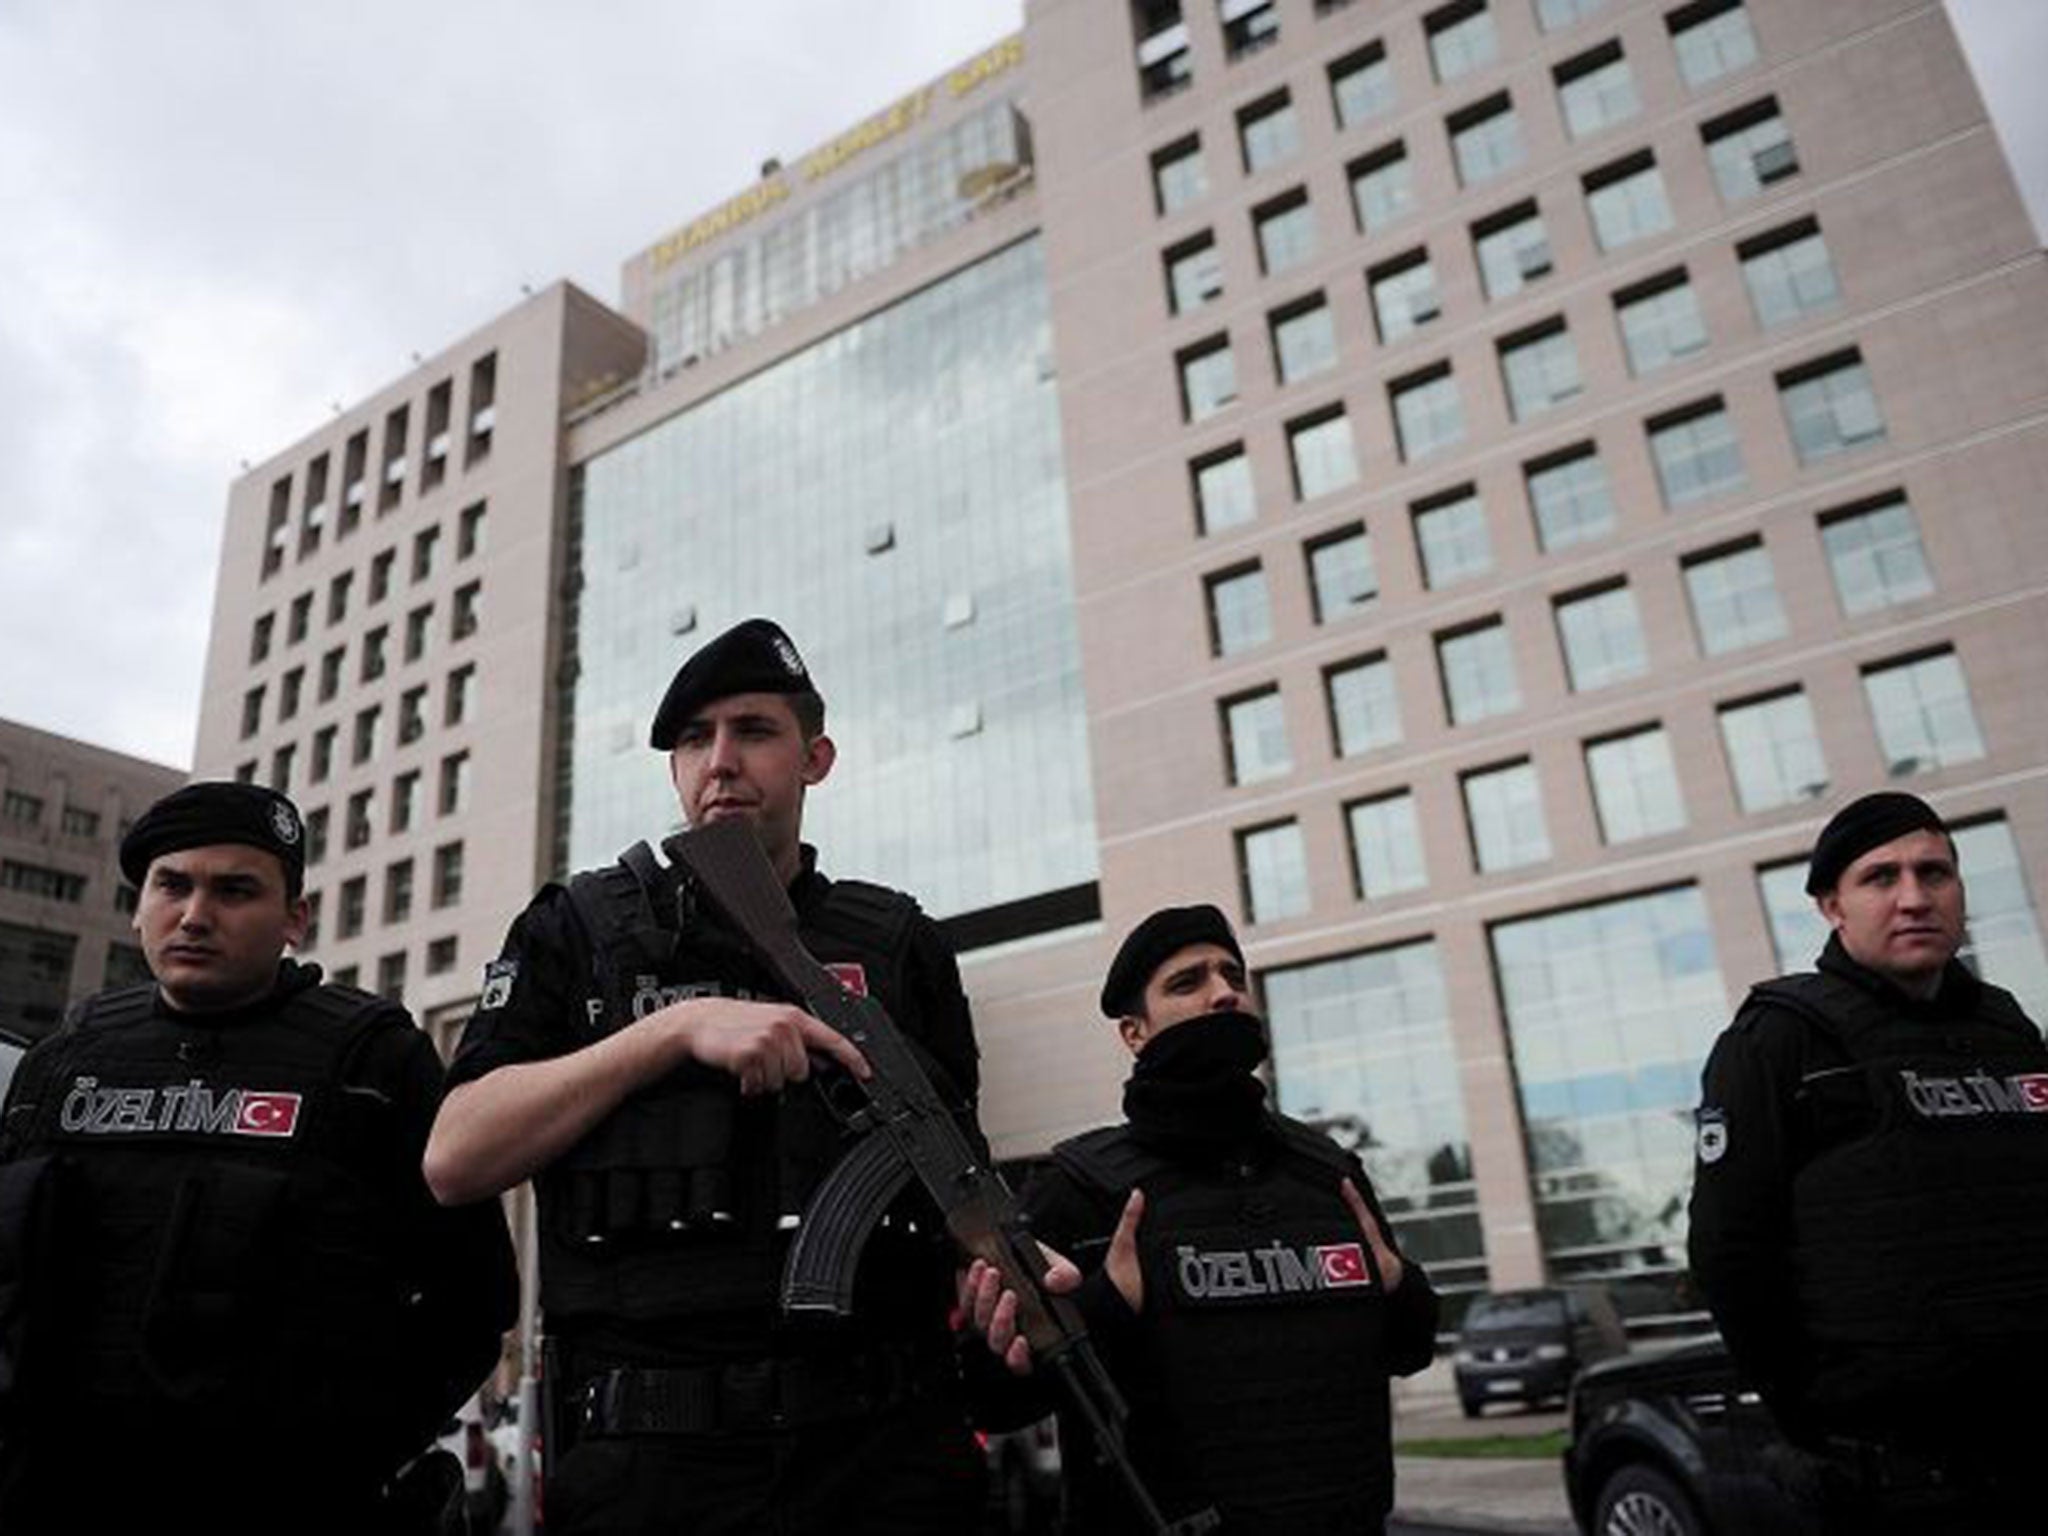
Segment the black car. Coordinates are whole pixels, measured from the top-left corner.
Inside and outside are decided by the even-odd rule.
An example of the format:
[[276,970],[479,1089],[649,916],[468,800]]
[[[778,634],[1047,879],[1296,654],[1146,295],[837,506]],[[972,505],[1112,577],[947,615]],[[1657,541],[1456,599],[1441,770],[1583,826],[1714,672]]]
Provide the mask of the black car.
[[1567,1490],[1578,1527],[1594,1536],[1800,1536],[1819,1529],[1794,1501],[1787,1482],[1797,1478],[1802,1460],[1783,1440],[1755,1390],[1740,1380],[1721,1340],[1708,1338],[1601,1364],[1580,1374],[1570,1397],[1570,1443],[1563,1459]]
[[1533,1288],[1489,1293],[1476,1297],[1468,1308],[1454,1357],[1454,1382],[1465,1417],[1478,1417],[1489,1402],[1536,1403],[1563,1399],[1581,1368],[1628,1351],[1627,1333],[1611,1295],[1598,1286]]

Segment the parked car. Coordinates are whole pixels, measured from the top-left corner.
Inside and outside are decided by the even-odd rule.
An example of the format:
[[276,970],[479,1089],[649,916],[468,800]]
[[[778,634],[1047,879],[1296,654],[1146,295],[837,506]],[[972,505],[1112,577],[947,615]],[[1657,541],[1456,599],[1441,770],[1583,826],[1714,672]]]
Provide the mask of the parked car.
[[15,1070],[31,1042],[25,1038],[6,1030],[0,1030],[0,1099],[3,1099]]
[[989,1475],[989,1504],[983,1526],[986,1536],[1032,1536],[1057,1530],[1062,1520],[1061,1458],[1055,1418],[1049,1416],[1019,1430],[983,1436]]
[[1464,1416],[1478,1417],[1488,1403],[1562,1401],[1582,1367],[1628,1352],[1627,1333],[1611,1295],[1599,1286],[1535,1288],[1489,1293],[1476,1297],[1468,1308],[1454,1357],[1454,1380]]
[[1591,1536],[1802,1536],[1818,1529],[1788,1486],[1798,1478],[1802,1459],[1784,1441],[1757,1393],[1740,1380],[1722,1342],[1716,1336],[1593,1366],[1580,1375],[1570,1395],[1570,1442],[1564,1456],[1566,1486],[1575,1520]]

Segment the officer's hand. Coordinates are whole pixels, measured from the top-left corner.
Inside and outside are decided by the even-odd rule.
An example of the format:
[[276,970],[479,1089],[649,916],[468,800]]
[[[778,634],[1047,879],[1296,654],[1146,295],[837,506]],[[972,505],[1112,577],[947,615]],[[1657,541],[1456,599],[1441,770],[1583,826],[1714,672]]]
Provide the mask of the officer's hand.
[[1405,1274],[1405,1265],[1398,1253],[1388,1241],[1378,1222],[1352,1181],[1347,1177],[1340,1182],[1341,1192],[1370,1248],[1385,1291],[1390,1292],[1399,1287]]
[[1112,1237],[1105,1263],[1105,1271],[1133,1314],[1142,1312],[1144,1297],[1143,1277],[1137,1249],[1137,1230],[1144,1211],[1144,1196],[1141,1189],[1134,1188],[1128,1198]]
[[[957,1278],[960,1317],[983,1335],[990,1350],[1000,1358],[1014,1375],[1029,1375],[1033,1369],[1030,1344],[1017,1327],[1018,1295],[1004,1286],[1001,1271],[978,1257]],[[1079,1288],[1082,1278],[1079,1268],[1054,1249],[1040,1245],[1048,1264],[1042,1282],[1045,1290],[1052,1295],[1068,1294]]]
[[[672,1005],[680,1016],[689,1057],[737,1077],[742,1095],[778,1093],[786,1084],[806,1080],[811,1072],[810,1052],[829,1057],[861,1079],[872,1073],[863,1055],[849,1040],[819,1020],[790,1004],[705,998]],[[670,1011],[665,1009],[649,1018],[649,1023]]]

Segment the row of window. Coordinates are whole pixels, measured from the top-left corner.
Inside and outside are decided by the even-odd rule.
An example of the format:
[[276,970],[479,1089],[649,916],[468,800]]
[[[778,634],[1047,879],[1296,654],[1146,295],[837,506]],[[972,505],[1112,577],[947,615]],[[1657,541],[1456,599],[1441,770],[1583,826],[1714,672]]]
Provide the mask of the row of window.
[[[1948,648],[1863,666],[1862,683],[1889,773],[1897,776],[1980,759],[1986,751],[1959,660]],[[1818,797],[1829,789],[1829,774],[1811,707],[1802,688],[1793,687],[1716,706],[1717,723],[1740,810],[1751,814]],[[1689,822],[1669,739],[1662,724],[1653,722],[1582,742],[1582,756],[1602,839],[1611,846],[1681,831]],[[1459,781],[1473,869],[1489,874],[1546,861],[1552,854],[1537,767],[1522,757],[1460,772]],[[1404,786],[1345,804],[1355,895],[1378,900],[1427,885],[1428,867],[1414,793]],[[1299,821],[1289,818],[1236,832],[1245,910],[1251,921],[1274,921],[1309,911],[1307,851]],[[1278,688],[1225,703],[1227,746],[1236,770],[1267,777],[1290,766]],[[1393,703],[1384,657],[1327,673],[1333,726],[1342,707],[1352,711],[1354,728],[1380,729]],[[1339,680],[1352,695],[1339,704]]]
[[[47,805],[46,798],[13,788],[0,793],[0,820],[24,829],[33,830],[42,828]],[[97,838],[102,822],[101,813],[66,801],[59,809],[58,830],[66,837]]]
[[[426,769],[408,769],[393,776],[387,796],[387,832],[394,836],[405,834],[425,821]],[[462,813],[470,804],[472,776],[471,754],[466,749],[441,757],[433,781],[433,813],[441,819]],[[374,836],[375,786],[351,793],[346,799],[342,832],[344,847],[350,851],[366,846]],[[325,805],[305,811],[307,835],[306,860],[308,868],[316,868],[324,861],[329,847],[331,812]],[[270,786],[288,794],[292,760],[288,755],[274,768]],[[247,763],[236,772],[243,782],[255,782],[255,763]]]
[[[288,550],[302,561],[320,550],[330,516],[330,492],[339,495],[333,533],[337,541],[357,531],[371,497],[370,429],[366,426],[350,436],[342,448],[338,477],[329,452],[316,453],[298,477],[287,473],[272,483],[265,529],[261,577],[266,580],[282,569]],[[422,495],[439,487],[446,479],[453,441],[453,377],[432,385],[425,398],[418,492]],[[398,507],[409,475],[408,446],[412,409],[409,403],[394,406],[385,416],[377,457],[375,501],[378,517]],[[490,454],[495,422],[496,354],[492,351],[471,364],[462,462],[465,471],[479,464]]]
[[[376,964],[375,992],[394,1001],[402,1003],[407,982],[408,958],[405,951],[396,951],[379,957]],[[451,935],[435,938],[427,943],[425,955],[425,971],[430,977],[454,971],[457,963],[457,938]],[[353,963],[335,968],[332,978],[337,984],[347,986],[360,985],[361,968]],[[312,946],[309,932],[309,943],[301,947],[302,952]]]
[[[390,928],[410,921],[415,910],[416,862],[409,856],[389,863],[383,870],[381,924]],[[465,860],[463,843],[456,841],[433,849],[430,866],[430,904],[436,911],[459,905],[463,887]],[[342,881],[336,888],[335,937],[341,941],[356,938],[364,932],[368,918],[369,876],[356,874]],[[309,889],[308,900],[314,916],[301,951],[310,951],[318,945],[325,893]]]
[[[476,664],[466,662],[447,673],[441,721],[450,726],[462,723],[473,713]],[[361,636],[357,682],[366,686],[384,677],[390,666],[389,626],[378,626]],[[307,668],[295,665],[276,678],[275,723],[283,725],[295,720],[306,703]],[[402,692],[397,703],[400,746],[415,740],[426,731],[428,683],[422,682]],[[346,646],[335,646],[323,654],[313,678],[314,705],[330,703],[341,694],[346,666]],[[456,594],[448,635],[452,643],[470,638],[480,626],[480,585],[473,583]],[[351,762],[361,763],[379,749],[383,705],[374,703],[356,712]],[[240,738],[247,741],[261,730],[272,685],[260,682],[245,690],[240,721]],[[408,617],[400,664],[411,664],[424,658],[432,610],[431,603]],[[314,783],[326,776],[339,726],[330,724],[313,733]]]
[[[392,593],[398,551],[395,545],[376,553],[367,564],[363,605],[374,608]],[[482,551],[487,507],[483,501],[462,509],[456,524],[456,560],[465,562]],[[417,585],[433,577],[442,531],[438,522],[414,533],[411,547],[410,584]],[[346,623],[355,591],[357,572],[352,569],[336,573],[327,584],[323,624],[330,629]],[[310,589],[296,595],[286,606],[282,643],[289,648],[306,640],[311,631],[316,593]],[[278,641],[278,610],[266,610],[252,621],[249,657],[252,666],[269,659]],[[406,621],[408,661],[423,650],[432,618],[432,603],[413,609]],[[464,600],[474,605],[478,583],[472,583],[457,593],[458,612]]]

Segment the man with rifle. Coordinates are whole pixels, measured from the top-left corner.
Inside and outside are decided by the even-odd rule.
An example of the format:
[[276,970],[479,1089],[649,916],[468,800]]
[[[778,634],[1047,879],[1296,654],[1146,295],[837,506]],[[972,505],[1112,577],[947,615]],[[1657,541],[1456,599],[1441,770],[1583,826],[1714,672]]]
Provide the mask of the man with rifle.
[[[441,1200],[460,1203],[535,1177],[540,1205],[541,1297],[551,1341],[548,1512],[550,1532],[958,1533],[973,1528],[983,1493],[983,1463],[968,1428],[951,1310],[954,1261],[941,1228],[916,1201],[898,1206],[866,1243],[848,1315],[785,1313],[778,1301],[785,1256],[814,1191],[855,1142],[808,1079],[819,1061],[860,1078],[871,1070],[858,1046],[805,1010],[676,866],[640,844],[615,865],[545,887],[519,917],[487,975],[426,1154],[427,1179]],[[910,897],[874,885],[825,879],[800,835],[804,797],[834,766],[822,700],[785,632],[754,618],[703,646],[676,674],[654,718],[649,744],[666,753],[685,822],[694,829],[737,821],[751,827],[795,910],[803,943],[849,991],[876,999],[915,1044],[973,1145],[978,1066],[969,1013],[950,947]]]

